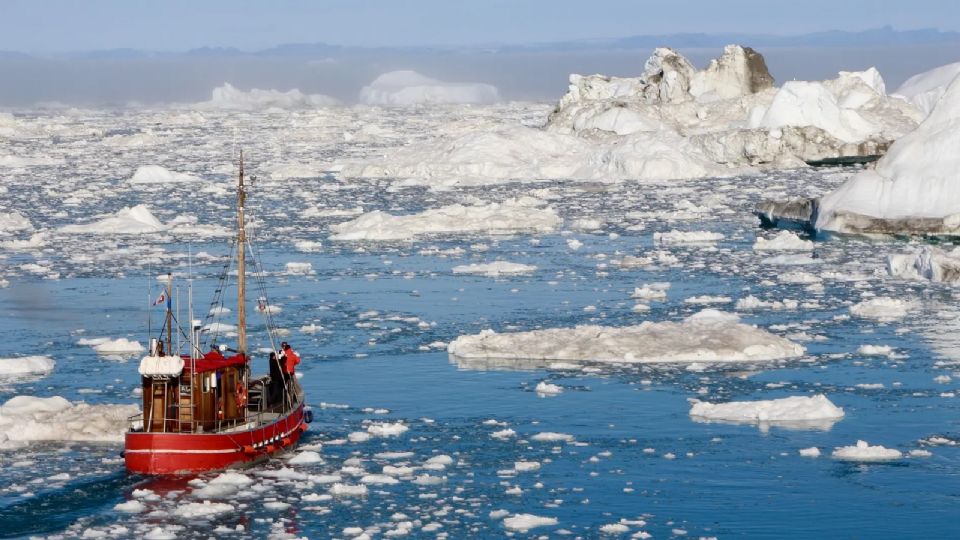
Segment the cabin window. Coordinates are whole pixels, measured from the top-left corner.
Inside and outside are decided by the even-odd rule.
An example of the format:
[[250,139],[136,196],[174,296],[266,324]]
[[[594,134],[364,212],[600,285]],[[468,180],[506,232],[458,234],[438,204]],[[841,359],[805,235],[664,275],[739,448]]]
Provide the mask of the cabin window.
[[211,389],[210,381],[210,377],[206,376],[201,376],[202,382],[202,392],[205,393],[210,393]]

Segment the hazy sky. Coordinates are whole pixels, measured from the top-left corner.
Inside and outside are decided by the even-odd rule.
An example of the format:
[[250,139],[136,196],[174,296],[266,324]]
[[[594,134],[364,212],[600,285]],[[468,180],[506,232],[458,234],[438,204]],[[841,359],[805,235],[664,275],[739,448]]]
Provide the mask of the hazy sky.
[[934,27],[944,30],[960,30],[960,4],[955,0],[807,0],[795,1],[761,0],[285,0],[0,0],[0,50],[30,52],[61,52],[123,48],[158,50],[183,50],[204,46],[226,46],[254,50],[285,43],[321,42],[357,46],[470,45],[520,43],[687,32],[721,32],[793,34],[832,29],[861,30],[890,24],[899,29]]

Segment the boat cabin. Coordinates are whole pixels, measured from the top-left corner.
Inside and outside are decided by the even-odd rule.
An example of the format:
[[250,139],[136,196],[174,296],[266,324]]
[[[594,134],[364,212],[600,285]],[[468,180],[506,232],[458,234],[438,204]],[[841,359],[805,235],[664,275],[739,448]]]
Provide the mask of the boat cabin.
[[188,433],[198,433],[218,431],[246,421],[249,402],[246,389],[249,376],[249,367],[245,355],[241,354],[225,357],[219,350],[212,350],[199,358],[194,359],[189,356],[147,356],[141,360],[139,371],[142,377],[143,403],[143,428],[145,432]]

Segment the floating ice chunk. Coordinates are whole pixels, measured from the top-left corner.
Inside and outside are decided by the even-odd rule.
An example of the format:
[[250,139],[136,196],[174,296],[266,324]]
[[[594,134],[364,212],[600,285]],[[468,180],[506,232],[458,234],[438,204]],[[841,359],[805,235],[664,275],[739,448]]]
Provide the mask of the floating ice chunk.
[[603,525],[599,528],[599,531],[604,534],[613,535],[618,535],[626,533],[630,530],[628,526],[624,524],[620,523],[611,523]]
[[91,405],[81,402],[73,403],[59,396],[44,398],[29,396],[15,396],[0,406],[0,447],[20,447],[24,442],[37,441],[75,441],[120,442],[129,425],[127,419],[140,411],[136,405]]
[[201,519],[210,518],[216,515],[231,512],[235,510],[233,505],[226,503],[216,503],[209,501],[203,501],[202,503],[198,502],[181,503],[177,505],[173,512],[176,516],[190,519],[199,518]]
[[400,482],[392,476],[384,474],[369,474],[364,476],[360,479],[361,484],[370,485],[392,485]]
[[804,448],[799,450],[799,455],[805,457],[820,457],[821,453],[820,449],[816,447],[810,447],[808,448]]
[[894,352],[892,347],[884,345],[871,345],[863,345],[859,347],[857,353],[864,356],[892,356]]
[[670,283],[653,283],[649,284],[643,284],[641,287],[635,288],[631,295],[631,298],[647,300],[665,300],[667,295],[666,292],[670,287]]
[[228,83],[224,83],[224,85],[213,89],[210,101],[197,104],[197,108],[210,109],[241,110],[251,111],[273,109],[291,109],[316,108],[332,106],[337,104],[336,100],[328,96],[317,94],[304,94],[297,89],[287,91],[252,89],[246,92],[238,89]]
[[409,430],[409,427],[400,422],[394,423],[373,423],[367,426],[367,431],[371,436],[382,437],[389,437],[398,436]]
[[21,231],[29,231],[33,230],[33,226],[28,218],[16,211],[7,211],[0,214],[0,235],[4,235]]
[[333,484],[329,489],[329,493],[335,497],[361,497],[367,495],[368,489],[366,485],[353,485],[340,483],[339,482]]
[[790,231],[784,230],[777,233],[778,234],[769,240],[759,236],[753,246],[753,251],[805,251],[812,250],[814,246],[812,241],[802,239],[797,235]]
[[887,267],[890,275],[910,279],[924,279],[936,282],[944,282],[955,283],[960,281],[960,247],[949,251],[930,246],[924,246],[912,254],[896,254],[888,256]]
[[775,425],[781,425],[785,427],[798,427],[828,428],[845,415],[843,409],[836,406],[821,394],[814,396],[794,396],[780,399],[722,403],[717,404],[700,401],[694,402],[689,413],[692,418],[696,420]]
[[456,104],[489,103],[499,101],[498,89],[490,84],[474,83],[449,83],[426,77],[414,71],[402,70],[385,73],[379,76],[369,85],[362,88],[359,97],[360,102],[371,105],[406,106],[421,104]]
[[380,211],[367,213],[351,221],[332,226],[332,240],[351,241],[363,240],[378,241],[403,240],[408,241],[424,235],[449,234],[485,234],[492,235],[528,232],[541,233],[552,232],[560,225],[561,220],[552,208],[537,208],[542,203],[536,199],[525,198],[508,200],[502,203],[491,203],[483,205],[467,206],[456,204],[426,211],[419,214],[396,216]]
[[13,379],[25,377],[33,377],[46,375],[54,369],[56,363],[53,359],[45,356],[25,356],[27,357],[4,358],[0,358],[0,379]]
[[477,274],[489,277],[498,277],[504,275],[509,275],[528,274],[534,272],[537,268],[536,266],[502,261],[497,261],[491,263],[462,265],[456,266],[451,270],[455,274]]
[[737,301],[736,305],[736,309],[741,310],[766,309],[781,310],[793,310],[799,308],[799,302],[795,300],[789,299],[768,301],[764,301],[754,296],[750,295]]
[[930,451],[923,449],[913,449],[908,452],[909,457],[929,457],[933,455]]
[[489,435],[493,438],[501,440],[505,440],[516,436],[516,432],[513,429],[508,428],[500,430],[494,432]]
[[665,233],[654,233],[654,242],[668,245],[673,244],[704,244],[713,243],[724,238],[723,234],[705,231],[683,231],[673,230]]
[[121,503],[119,503],[114,506],[114,510],[125,513],[140,513],[146,511],[146,507],[141,501],[134,499]]
[[119,338],[114,340],[106,339],[103,341],[92,345],[96,352],[102,354],[136,354],[144,351],[144,347],[139,342],[130,340],[126,338]]
[[531,440],[538,442],[573,442],[575,439],[573,435],[555,432],[541,432],[532,436]]
[[312,263],[306,262],[287,262],[285,265],[287,275],[313,275],[317,272],[313,271]]
[[323,461],[319,453],[314,451],[302,451],[286,462],[291,465],[298,465],[320,463]]
[[645,322],[639,325],[620,328],[593,326],[499,334],[490,330],[485,330],[479,334],[459,337],[448,345],[448,352],[453,359],[511,359],[517,361],[527,359],[568,361],[587,360],[618,363],[767,361],[801,356],[806,351],[802,346],[758,328],[740,323],[736,315],[710,310],[705,310],[680,322]]
[[518,472],[532,472],[540,470],[541,466],[541,462],[531,461],[519,461],[514,463],[514,470]]
[[295,241],[294,246],[297,251],[308,253],[317,252],[322,249],[322,243],[320,242],[305,240]]
[[511,530],[525,532],[531,529],[546,526],[553,526],[558,524],[558,519],[551,517],[544,517],[531,514],[518,514],[505,518],[503,522],[506,529]]
[[851,461],[863,461],[867,462],[876,461],[888,461],[898,459],[902,457],[902,453],[895,449],[891,449],[880,446],[870,446],[866,441],[858,440],[855,446],[838,447],[833,451],[832,456],[836,459]]
[[133,207],[127,207],[120,210],[114,215],[91,223],[68,225],[60,228],[61,232],[67,233],[107,235],[120,234],[138,234],[162,232],[167,229],[150,211],[146,205],[141,204]]
[[730,303],[732,299],[726,296],[720,296],[702,295],[684,299],[684,304],[691,304],[700,305],[715,304]]
[[139,167],[129,181],[132,184],[165,184],[191,182],[197,182],[202,180],[198,177],[190,174],[175,172],[158,165],[148,165]]
[[913,304],[903,300],[886,297],[877,297],[857,303],[849,308],[850,313],[859,317],[880,320],[889,320],[898,319],[906,316]]
[[929,115],[945,92],[950,83],[960,75],[960,62],[944,65],[913,76],[906,80],[891,96],[900,97],[908,101],[922,111],[925,116]]
[[542,395],[557,395],[561,394],[565,389],[561,386],[552,384],[545,381],[540,381],[535,388],[535,393]]

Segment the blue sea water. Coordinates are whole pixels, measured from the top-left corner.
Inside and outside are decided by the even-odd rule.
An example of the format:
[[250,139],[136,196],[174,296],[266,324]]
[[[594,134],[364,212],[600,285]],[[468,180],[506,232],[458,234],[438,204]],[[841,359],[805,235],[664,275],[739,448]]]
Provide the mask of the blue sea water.
[[[886,254],[912,250],[904,241],[839,238],[816,243],[811,264],[783,266],[767,260],[777,254],[752,251],[754,239],[774,233],[761,230],[749,210],[762,196],[803,194],[836,186],[843,173],[807,171],[686,182],[677,186],[587,185],[559,182],[429,192],[418,188],[391,190],[376,182],[327,191],[330,177],[261,183],[252,193],[257,244],[276,321],[302,356],[301,381],[316,418],[301,444],[323,458],[315,463],[287,467],[282,458],[243,472],[253,483],[210,502],[230,507],[207,517],[177,515],[177,509],[204,500],[191,494],[213,478],[152,479],[124,473],[120,444],[55,441],[0,451],[0,537],[110,537],[345,538],[363,533],[373,537],[626,537],[643,531],[657,538],[955,538],[960,481],[960,414],[955,383],[933,381],[957,369],[956,293],[948,286],[894,279],[883,270]],[[123,180],[102,180],[109,194],[100,204],[64,207],[39,193],[56,172],[40,168],[31,181],[17,180],[0,198],[9,209],[16,200],[38,201],[22,212],[53,237],[44,251],[5,253],[6,288],[0,289],[0,356],[45,355],[58,362],[49,376],[0,382],[0,402],[17,395],[54,396],[97,404],[139,404],[137,359],[103,357],[76,342],[85,337],[125,337],[146,343],[147,301],[158,289],[156,276],[169,268],[192,277],[198,306],[206,306],[228,252],[222,239],[171,235],[77,237],[57,233],[55,228],[146,201],[163,221],[188,212],[204,223],[230,227],[230,193],[204,197],[181,185],[170,196],[153,187],[116,188]],[[742,319],[804,344],[808,352],[800,359],[751,365],[643,365],[582,363],[586,369],[550,368],[544,362],[463,360],[449,357],[442,344],[482,330],[513,331],[595,324],[615,326],[681,319],[704,308],[683,300],[700,295],[728,296],[732,301],[710,306],[729,311],[745,296],[816,303],[795,309],[740,310]],[[568,225],[556,233],[492,238],[481,235],[424,238],[411,243],[339,243],[328,240],[328,226],[349,218],[295,218],[308,205],[410,213],[472,198],[493,200],[544,192]],[[844,419],[819,429],[697,422],[689,417],[690,399],[717,401],[768,399],[822,393],[845,411]],[[350,485],[390,464],[419,467],[438,454],[453,458],[443,470],[418,470],[393,484],[371,484],[363,497],[326,497],[330,484],[319,476],[337,474]],[[849,306],[874,294],[913,301],[910,315],[887,322],[851,317]],[[831,451],[861,439],[905,452],[903,458],[883,463],[853,463],[830,458]],[[499,260],[537,265],[533,274],[495,278],[451,273],[454,265]],[[655,246],[652,234],[672,230],[713,231],[725,236],[714,244]],[[671,282],[667,299],[638,314],[630,295],[634,287],[653,282]],[[521,513],[557,519],[555,524],[518,532],[505,529],[503,516]],[[400,435],[350,442],[372,422],[401,422],[410,429]],[[657,251],[669,252],[676,262],[622,269],[613,261]],[[670,217],[682,199],[711,208],[693,217]],[[781,281],[778,277],[798,270],[817,276],[820,287]],[[568,224],[585,217],[601,219],[602,231],[573,230]],[[857,350],[867,344],[891,346],[895,356],[865,356]],[[314,274],[288,274],[286,262],[310,262]],[[565,388],[549,398],[533,391],[542,380]],[[143,512],[123,513],[114,506],[134,499],[144,502]],[[298,252],[294,240],[321,241],[319,252]],[[569,434],[568,441],[536,442],[535,433]],[[253,317],[254,345],[265,346],[261,320]],[[602,532],[601,527],[623,520],[627,533]],[[798,450],[816,446],[823,452],[819,458],[801,457]],[[520,461],[540,463],[536,471],[514,472]],[[186,280],[180,279],[179,303],[185,320]],[[443,479],[434,485],[413,482],[422,473]],[[36,261],[47,269],[39,275],[21,266]],[[494,439],[492,432],[515,429],[516,437]],[[933,453],[927,458],[906,455],[919,448]],[[299,329],[312,323],[323,328],[314,334]]]

